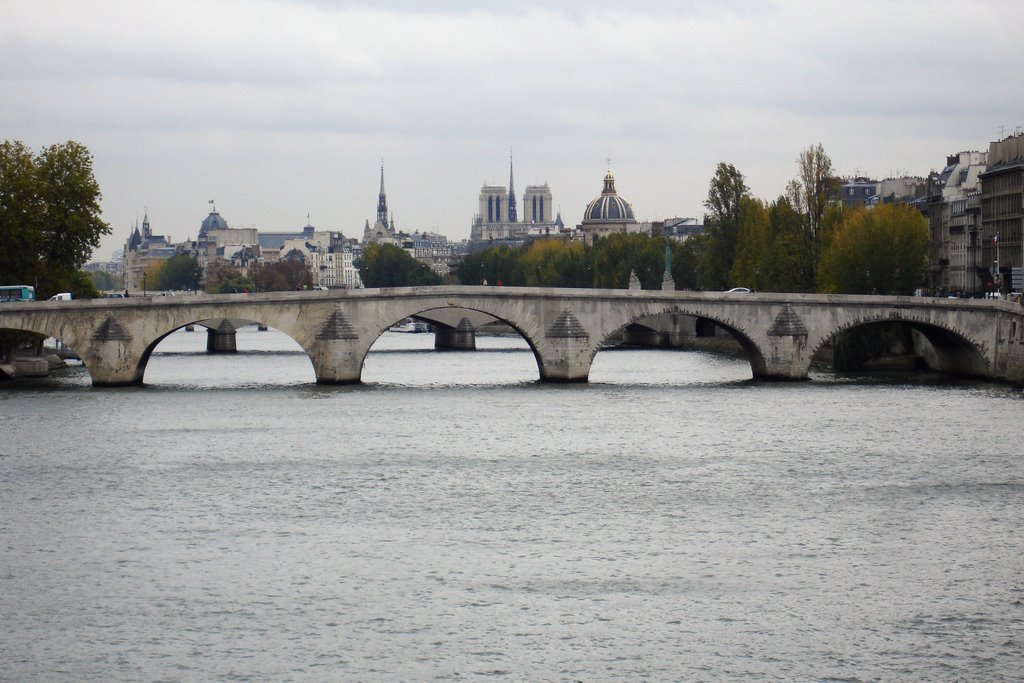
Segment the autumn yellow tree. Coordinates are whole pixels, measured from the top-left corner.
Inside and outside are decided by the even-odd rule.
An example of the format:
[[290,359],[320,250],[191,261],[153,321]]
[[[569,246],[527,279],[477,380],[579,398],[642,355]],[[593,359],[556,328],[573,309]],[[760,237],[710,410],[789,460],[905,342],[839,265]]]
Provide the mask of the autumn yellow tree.
[[822,292],[861,294],[908,294],[921,285],[924,280],[927,263],[929,236],[927,221],[916,209],[907,205],[888,204],[870,208],[859,207],[846,212],[822,255],[818,271],[819,288]]

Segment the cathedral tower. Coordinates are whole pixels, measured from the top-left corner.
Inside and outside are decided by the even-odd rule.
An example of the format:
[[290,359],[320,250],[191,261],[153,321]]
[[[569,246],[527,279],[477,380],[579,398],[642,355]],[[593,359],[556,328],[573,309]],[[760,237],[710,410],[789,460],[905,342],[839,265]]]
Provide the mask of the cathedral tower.
[[388,212],[384,181],[384,174],[383,159],[381,163],[380,189],[379,194],[377,212],[377,222],[384,226],[388,226]]

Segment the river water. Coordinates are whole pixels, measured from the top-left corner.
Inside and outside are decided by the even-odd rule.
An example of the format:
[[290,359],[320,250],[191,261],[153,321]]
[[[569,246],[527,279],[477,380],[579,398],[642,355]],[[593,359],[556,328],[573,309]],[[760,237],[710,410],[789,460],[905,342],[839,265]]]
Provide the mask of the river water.
[[239,331],[237,356],[208,356],[203,333],[177,332],[159,346],[140,389],[93,389],[81,366],[41,381],[1,385],[0,492],[0,676],[5,680],[1010,680],[1024,677],[1024,487],[1022,393],[1009,387],[920,376],[838,377],[819,371],[810,383],[755,383],[746,360],[681,351],[600,351],[587,385],[540,385],[533,356],[519,339],[480,337],[477,352],[433,352],[431,335],[385,334],[368,357],[361,387],[318,387],[308,360],[279,332]]

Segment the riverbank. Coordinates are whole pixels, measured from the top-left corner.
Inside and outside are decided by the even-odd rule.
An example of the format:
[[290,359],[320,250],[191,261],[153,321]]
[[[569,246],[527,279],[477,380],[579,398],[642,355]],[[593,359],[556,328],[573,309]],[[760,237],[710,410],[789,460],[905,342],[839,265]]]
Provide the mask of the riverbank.
[[30,355],[16,355],[12,362],[6,363],[0,363],[0,379],[9,380],[38,377],[46,377],[54,370],[66,367],[67,363],[58,353],[45,353],[41,355],[34,354]]

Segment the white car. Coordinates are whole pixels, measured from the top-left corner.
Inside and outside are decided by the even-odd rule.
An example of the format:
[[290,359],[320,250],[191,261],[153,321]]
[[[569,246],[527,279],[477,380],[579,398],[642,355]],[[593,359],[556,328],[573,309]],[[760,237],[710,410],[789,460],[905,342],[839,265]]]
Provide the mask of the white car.
[[746,287],[735,287],[726,291],[728,293],[751,293],[752,290]]

